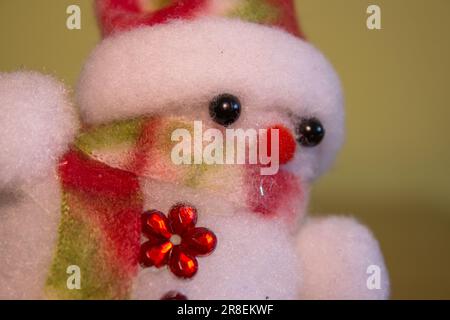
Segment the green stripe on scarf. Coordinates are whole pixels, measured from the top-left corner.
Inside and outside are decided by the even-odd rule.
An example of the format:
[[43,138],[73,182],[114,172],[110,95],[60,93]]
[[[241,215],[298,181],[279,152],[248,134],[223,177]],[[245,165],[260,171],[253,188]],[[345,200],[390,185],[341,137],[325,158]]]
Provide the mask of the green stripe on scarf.
[[[46,292],[48,299],[129,299],[133,279],[137,273],[140,241],[140,216],[142,212],[142,196],[139,190],[124,183],[124,188],[130,188],[128,193],[113,195],[103,190],[105,186],[101,184],[95,185],[96,190],[92,190],[92,185],[75,184],[71,177],[84,175],[95,167],[97,162],[71,151],[71,157],[65,157],[64,166],[70,166],[75,169],[60,172],[63,191],[62,195],[61,218],[58,234],[57,246],[46,284]],[[72,275],[67,273],[67,268],[74,265],[79,266],[81,275],[81,289],[68,289],[67,280]],[[114,184],[111,174],[126,180],[135,178],[124,176],[119,169],[106,168],[102,169],[97,167],[94,172],[98,172],[99,179],[107,177]]]
[[229,16],[232,17],[240,18],[247,21],[258,23],[272,23],[278,20],[280,14],[279,10],[276,6],[272,5],[265,0],[245,0],[239,3],[237,7],[230,12]]
[[125,143],[134,143],[141,133],[142,125],[145,119],[143,118],[138,118],[130,120],[118,121],[107,124],[94,127],[81,133],[77,138],[75,144],[80,150],[87,154],[91,154],[93,150],[106,148]]

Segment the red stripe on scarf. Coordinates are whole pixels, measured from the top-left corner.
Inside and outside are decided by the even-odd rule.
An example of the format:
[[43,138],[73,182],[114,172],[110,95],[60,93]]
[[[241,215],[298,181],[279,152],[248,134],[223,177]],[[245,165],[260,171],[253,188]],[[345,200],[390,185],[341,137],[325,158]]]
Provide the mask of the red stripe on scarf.
[[132,173],[111,167],[98,161],[91,159],[77,151],[72,150],[65,154],[60,163],[59,168],[59,174],[64,187],[71,188],[93,194],[116,197],[127,197],[132,195],[139,191],[139,184],[137,176]]

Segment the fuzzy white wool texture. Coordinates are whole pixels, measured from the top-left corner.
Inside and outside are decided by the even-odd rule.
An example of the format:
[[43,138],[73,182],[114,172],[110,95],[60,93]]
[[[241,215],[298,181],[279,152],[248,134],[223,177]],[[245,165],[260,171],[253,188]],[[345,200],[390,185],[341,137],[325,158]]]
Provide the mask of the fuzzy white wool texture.
[[[254,24],[237,20],[217,18],[203,18],[193,21],[175,21],[165,25],[144,27],[107,38],[93,52],[84,67],[78,84],[77,98],[84,121],[95,124],[144,115],[165,114],[188,115],[194,120],[210,121],[208,113],[209,102],[218,94],[229,93],[236,95],[242,103],[242,115],[232,128],[254,128],[270,119],[275,120],[288,118],[292,122],[302,117],[318,117],[326,127],[326,135],[320,146],[306,150],[297,157],[303,164],[304,178],[308,180],[317,176],[329,166],[341,144],[343,135],[343,101],[339,80],[332,67],[320,52],[308,43],[276,28]],[[289,128],[294,123],[286,123]]]
[[5,193],[0,192],[0,255],[1,259],[0,268],[0,299],[41,299],[45,298],[43,290],[54,252],[58,233],[58,224],[60,219],[61,197],[61,190],[56,174],[52,172],[52,174],[31,185],[23,185],[20,191]]
[[179,279],[169,272],[166,267],[159,269],[146,269],[140,271],[135,281],[132,299],[160,299],[168,292],[174,290],[186,295],[188,299],[297,299],[300,283],[296,252],[294,248],[295,241],[281,221],[274,219],[262,219],[254,213],[240,211],[228,216],[199,216],[198,226],[206,226],[215,232],[219,242],[214,252],[210,256],[198,258],[199,269],[193,280]]
[[30,181],[34,178],[43,177],[54,169],[57,159],[61,156],[73,139],[78,127],[78,120],[68,99],[67,92],[63,84],[51,77],[34,72],[15,72],[13,73],[0,73],[0,151],[0,188],[12,187]]
[[[389,277],[378,243],[367,228],[351,218],[345,217],[332,216],[324,218],[309,218],[300,230],[297,245],[297,249],[300,259],[300,269],[303,274],[303,283],[300,298],[305,299],[388,299],[390,290]],[[375,281],[373,277],[379,277],[379,282]]]

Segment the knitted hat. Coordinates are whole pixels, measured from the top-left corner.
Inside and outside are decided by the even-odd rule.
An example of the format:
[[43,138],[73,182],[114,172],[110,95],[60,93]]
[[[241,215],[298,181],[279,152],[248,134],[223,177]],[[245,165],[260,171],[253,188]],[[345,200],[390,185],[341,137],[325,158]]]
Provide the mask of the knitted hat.
[[234,17],[247,21],[280,27],[297,36],[303,37],[296,19],[294,0],[229,0],[225,1],[221,0],[96,0],[97,12],[103,36],[107,36],[112,33],[123,30],[128,30],[138,26],[159,24],[176,19],[190,19],[202,16],[211,16]]

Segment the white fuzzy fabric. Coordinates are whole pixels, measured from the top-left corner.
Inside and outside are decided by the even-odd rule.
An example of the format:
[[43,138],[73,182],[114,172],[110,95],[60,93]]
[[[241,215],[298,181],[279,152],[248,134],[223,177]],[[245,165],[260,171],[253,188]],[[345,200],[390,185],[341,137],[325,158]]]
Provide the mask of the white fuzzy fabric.
[[41,180],[36,184],[22,186],[21,190],[0,193],[0,255],[1,259],[0,268],[0,299],[44,299],[44,286],[49,270],[55,247],[58,234],[58,223],[60,219],[61,192],[56,173],[51,172],[48,177]]
[[73,138],[78,128],[78,122],[73,109],[68,99],[67,92],[63,84],[51,77],[34,72],[15,72],[13,73],[0,73],[0,189],[30,181],[34,178],[43,177],[51,172],[55,166],[58,157],[62,155]]
[[[389,295],[389,278],[378,243],[368,229],[351,218],[333,216],[325,218],[310,218],[300,230],[297,245],[297,249],[301,262],[299,270],[303,277],[303,281],[300,295],[301,299],[387,299]],[[380,288],[369,290],[366,282],[371,275],[367,268],[372,265],[378,266],[380,271]]]
[[198,258],[199,270],[193,280],[185,280],[177,278],[168,271],[166,267],[158,270],[153,268],[142,270],[136,279],[132,299],[159,299],[169,291],[175,290],[185,295],[190,299],[235,299],[239,300],[252,299],[264,300],[269,299],[296,299],[300,284],[300,278],[296,273],[297,259],[294,244],[294,240],[286,231],[286,226],[278,220],[270,219],[262,219],[253,213],[249,212],[237,212],[224,216],[201,216],[198,225],[210,228],[215,232],[218,238],[217,247],[211,256]]
[[343,102],[339,81],[332,67],[318,50],[311,45],[279,29],[235,20],[216,18],[203,18],[198,20],[185,22],[176,21],[169,24],[142,28],[116,35],[105,40],[95,49],[85,65],[78,85],[77,98],[84,120],[89,123],[100,123],[148,114],[165,114],[190,115],[193,120],[203,120],[208,125],[214,126],[208,114],[208,103],[215,95],[226,92],[238,96],[243,106],[241,118],[231,127],[236,128],[254,128],[269,121],[275,123],[287,118],[290,122],[284,124],[293,128],[295,118],[314,116],[321,120],[326,130],[326,135],[321,145],[315,148],[305,148],[298,156],[294,166],[303,169],[302,178],[309,180],[321,173],[329,166],[341,144],[343,133]]

